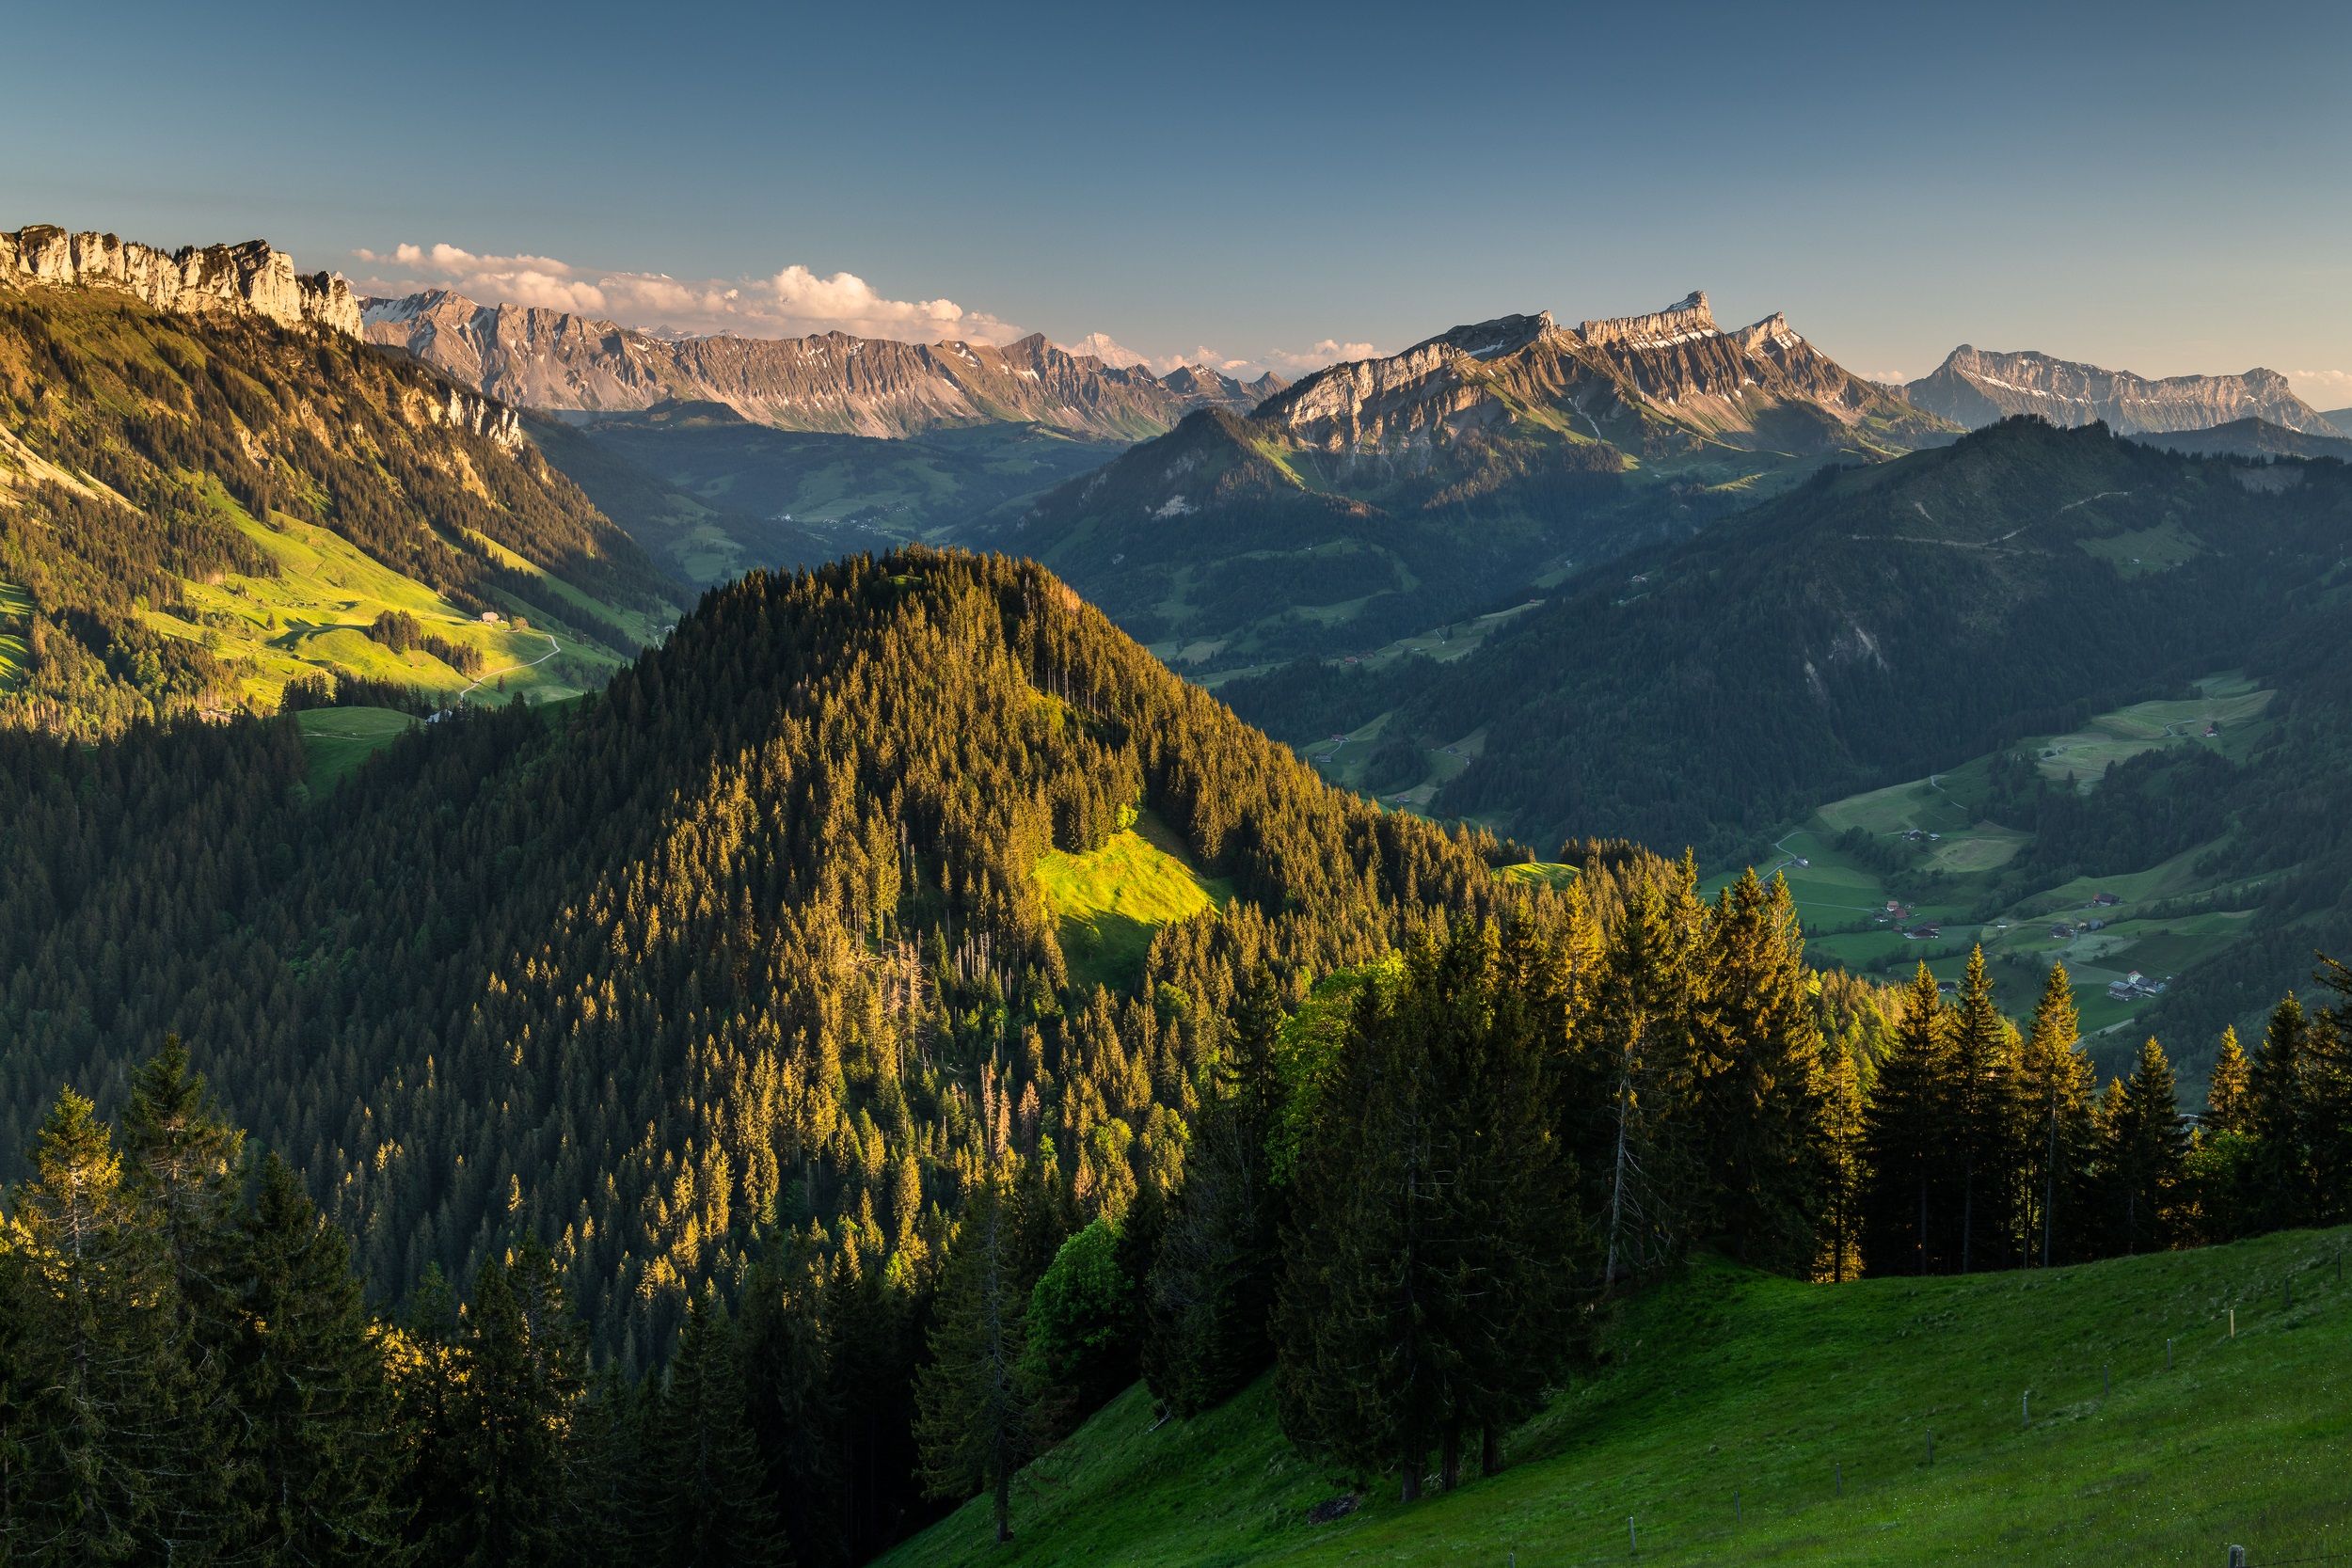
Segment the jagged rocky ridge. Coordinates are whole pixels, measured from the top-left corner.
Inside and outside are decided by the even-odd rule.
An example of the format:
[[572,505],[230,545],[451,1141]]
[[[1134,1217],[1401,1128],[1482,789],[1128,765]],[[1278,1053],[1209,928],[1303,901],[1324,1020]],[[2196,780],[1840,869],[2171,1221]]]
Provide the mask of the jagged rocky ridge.
[[1089,437],[1129,441],[1159,435],[1195,408],[1213,406],[1246,411],[1286,385],[1271,374],[1248,385],[1213,371],[1185,366],[1165,378],[1062,349],[1038,334],[1003,346],[966,342],[912,343],[832,333],[780,340],[721,336],[666,339],[569,312],[509,305],[485,306],[444,289],[364,302],[369,341],[408,352],[444,373],[503,402],[540,410],[633,411],[670,402],[716,402],[751,420],[781,429],[900,438],[941,428],[1004,422],[1038,423]]
[[175,314],[247,313],[288,326],[313,325],[355,338],[363,331],[359,305],[344,278],[332,273],[297,274],[290,257],[262,241],[185,247],[169,253],[106,233],[71,233],[56,226],[36,225],[0,235],[0,280],[12,284],[113,289],[127,293],[153,309]]
[[2296,396],[2280,372],[2258,368],[2237,375],[2184,375],[2154,380],[2030,351],[1995,353],[1963,344],[1931,373],[1909,384],[1905,391],[1913,403],[1958,424],[1977,429],[2015,414],[2033,414],[2062,427],[2103,421],[2119,435],[2197,431],[2254,418],[2287,430],[2326,436],[2348,435]]
[[1850,446],[1879,451],[1907,450],[1944,435],[1944,424],[1819,353],[1778,314],[1729,332],[1716,325],[1706,293],[1694,292],[1664,310],[1562,327],[1548,312],[1511,316],[1450,330],[1391,357],[1339,365],[1307,378],[1261,407],[1252,420],[1316,451],[1351,463],[1425,460],[1432,451],[1521,417],[1553,420],[1568,433],[1639,452],[1709,442],[1744,450],[1810,454]]

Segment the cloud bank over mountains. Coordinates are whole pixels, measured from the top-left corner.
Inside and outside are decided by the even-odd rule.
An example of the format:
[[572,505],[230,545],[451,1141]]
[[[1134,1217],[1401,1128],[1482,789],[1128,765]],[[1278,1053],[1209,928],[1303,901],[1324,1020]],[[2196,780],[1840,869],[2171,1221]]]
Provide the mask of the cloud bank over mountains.
[[[389,297],[441,287],[483,303],[541,308],[597,318],[664,335],[734,334],[747,337],[791,338],[835,330],[861,337],[926,343],[945,341],[1005,344],[1025,336],[1024,328],[989,312],[967,309],[951,299],[906,300],[888,298],[853,272],[821,274],[796,262],[765,277],[689,280],[659,273],[589,268],[543,255],[478,253],[448,243],[403,243],[383,250],[361,248],[351,253],[374,273],[351,279],[360,293]],[[1143,366],[1161,373],[1194,364],[1250,380],[1271,369],[1291,377],[1339,360],[1373,356],[1374,344],[1327,339],[1304,350],[1275,349],[1257,356],[1231,356],[1202,344],[1187,352],[1153,355],[1134,351],[1099,330],[1062,346],[1119,367]]]

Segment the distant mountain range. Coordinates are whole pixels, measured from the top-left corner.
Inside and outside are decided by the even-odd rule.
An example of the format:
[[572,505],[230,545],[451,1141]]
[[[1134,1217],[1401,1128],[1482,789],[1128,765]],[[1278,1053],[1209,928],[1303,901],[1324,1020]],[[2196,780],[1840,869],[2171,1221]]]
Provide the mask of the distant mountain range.
[[364,301],[365,331],[370,341],[406,352],[463,384],[518,406],[548,411],[635,412],[663,403],[719,403],[754,422],[783,429],[893,438],[989,423],[1036,423],[1089,439],[1132,441],[1161,434],[1196,408],[1213,406],[1245,411],[1287,385],[1271,372],[1249,384],[1200,367],[1183,367],[1165,377],[1065,350],[1038,334],[1003,346],[958,341],[919,344],[831,333],[778,340],[721,336],[668,339],[568,312],[510,305],[485,306],[443,289],[402,297]]
[[1454,328],[1390,356],[1333,365],[1268,399],[1247,416],[1214,407],[994,524],[1001,546],[1047,561],[1138,635],[1197,666],[1245,663],[1376,641],[1435,625],[1543,573],[1692,528],[1826,462],[1875,459],[1951,439],[1957,429],[1828,359],[1776,314],[1741,329],[1720,329],[1702,293],[1658,312],[1562,326],[1548,313],[1515,315]]
[[2331,437],[2348,433],[2296,396],[2280,372],[2259,368],[2238,375],[2184,375],[2155,380],[2032,352],[1998,353],[1963,344],[1952,352],[1936,371],[1903,388],[1912,403],[1959,425],[1977,429],[2015,414],[2033,414],[2059,427],[2104,421],[2118,435],[2202,430],[2250,418],[2288,430]]

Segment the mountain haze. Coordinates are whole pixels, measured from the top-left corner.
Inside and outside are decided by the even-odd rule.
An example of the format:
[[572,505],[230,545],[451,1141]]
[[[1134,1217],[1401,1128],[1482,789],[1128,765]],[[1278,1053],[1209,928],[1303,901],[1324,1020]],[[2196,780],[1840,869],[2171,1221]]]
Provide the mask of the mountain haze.
[[2120,435],[2200,430],[2250,418],[2294,431],[2331,437],[2347,434],[2297,397],[2279,372],[2258,369],[2236,375],[2183,375],[2155,380],[2032,352],[2000,353],[1963,344],[1931,373],[1911,383],[1905,390],[1911,402],[1963,427],[1978,428],[2013,415],[2029,414],[2064,427],[2102,421]]
[[510,305],[485,306],[445,290],[365,302],[365,332],[372,342],[406,351],[464,384],[517,406],[552,411],[630,411],[667,402],[721,403],[749,420],[780,429],[890,437],[986,423],[1034,423],[1092,440],[1135,440],[1160,434],[1191,409],[1208,405],[1248,407],[1282,385],[1273,376],[1247,386],[1220,373],[1188,367],[1168,377],[1068,352],[1037,333],[1004,346],[961,341],[917,344],[831,332],[785,341],[728,336],[665,338],[568,312]]

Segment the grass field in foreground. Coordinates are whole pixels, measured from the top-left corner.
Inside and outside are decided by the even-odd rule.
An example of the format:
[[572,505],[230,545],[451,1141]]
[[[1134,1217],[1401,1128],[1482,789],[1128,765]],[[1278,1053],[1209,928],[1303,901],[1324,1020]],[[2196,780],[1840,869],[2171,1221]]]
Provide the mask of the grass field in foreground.
[[1184,844],[1153,814],[1146,812],[1100,848],[1080,854],[1055,849],[1041,858],[1037,878],[1059,926],[1058,936],[1073,979],[1082,985],[1119,984],[1139,975],[1152,937],[1160,926],[1221,906],[1231,897],[1231,888],[1220,879],[1201,878],[1188,863]]
[[395,709],[367,706],[341,706],[303,710],[296,716],[313,787],[329,789],[355,771],[366,758],[392,742],[419,721],[412,716]]
[[[1306,1511],[1347,1489],[1283,1443],[1264,1380],[1217,1412],[1154,1429],[1149,1395],[1133,1387],[1034,1466],[1015,1493],[1012,1545],[993,1547],[982,1498],[882,1560],[894,1568],[964,1568],[986,1563],[1108,1568],[1269,1562],[1395,1564],[1785,1564],[2218,1565],[2236,1543],[2259,1564],[2352,1547],[2352,1281],[2339,1283],[2338,1260],[2352,1232],[2335,1229],[2051,1271],[1814,1287],[1705,1261],[1626,1308],[1606,1338],[1613,1369],[1573,1386],[1512,1439],[1510,1469],[1408,1508],[1386,1482],[1339,1523],[1309,1525]],[[1628,1517],[1640,1533],[1640,1557],[1629,1554]]]

